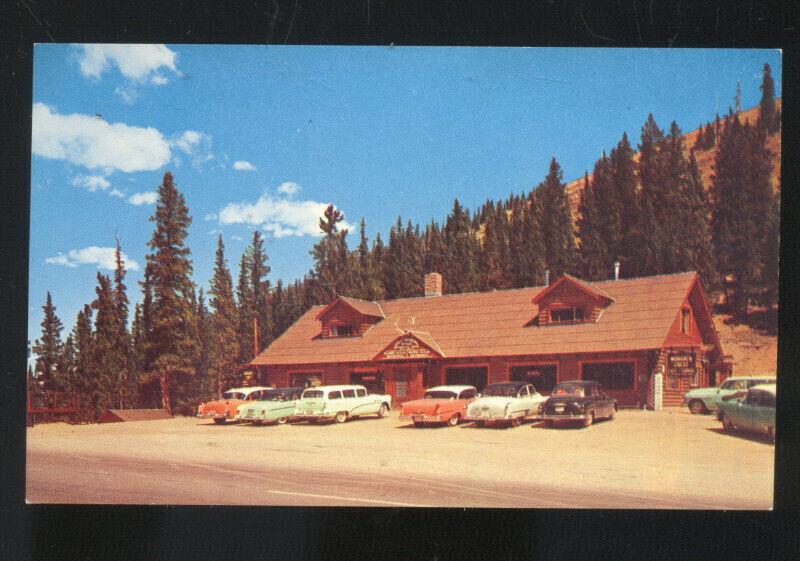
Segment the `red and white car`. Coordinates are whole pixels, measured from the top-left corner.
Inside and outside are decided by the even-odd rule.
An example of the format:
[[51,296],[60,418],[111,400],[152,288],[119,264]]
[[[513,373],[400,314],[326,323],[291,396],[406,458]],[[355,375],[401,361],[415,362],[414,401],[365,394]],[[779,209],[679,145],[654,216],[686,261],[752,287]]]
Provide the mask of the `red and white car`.
[[248,401],[252,401],[257,399],[261,396],[261,392],[273,388],[264,386],[255,386],[251,387],[232,388],[224,392],[221,399],[203,403],[198,406],[197,418],[212,418],[215,423],[220,424],[226,423],[228,419],[234,419],[237,414],[237,410],[240,405]]
[[423,399],[405,402],[402,408],[402,416],[411,418],[416,426],[430,424],[446,423],[452,426],[457,425],[466,415],[467,405],[476,399],[477,391],[474,386],[447,385],[429,388],[426,392]]

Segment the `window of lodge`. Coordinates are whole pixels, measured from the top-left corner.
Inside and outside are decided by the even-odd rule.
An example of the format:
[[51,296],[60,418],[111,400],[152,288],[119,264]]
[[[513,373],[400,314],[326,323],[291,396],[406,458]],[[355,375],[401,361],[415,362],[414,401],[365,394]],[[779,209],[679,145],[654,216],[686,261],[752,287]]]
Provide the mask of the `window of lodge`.
[[550,321],[554,323],[578,321],[582,321],[584,318],[584,309],[576,307],[572,307],[570,308],[558,308],[550,310]]

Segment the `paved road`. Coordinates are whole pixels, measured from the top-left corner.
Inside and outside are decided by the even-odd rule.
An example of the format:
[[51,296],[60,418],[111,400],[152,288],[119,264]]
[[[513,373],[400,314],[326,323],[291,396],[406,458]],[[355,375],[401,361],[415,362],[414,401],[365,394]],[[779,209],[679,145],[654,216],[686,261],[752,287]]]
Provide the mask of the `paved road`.
[[771,508],[774,447],[758,439],[722,434],[714,417],[668,412],[622,411],[615,420],[584,429],[546,429],[537,424],[511,429],[481,429],[466,427],[417,430],[398,418],[354,420],[346,424],[314,427],[303,424],[275,427],[217,426],[192,419],[78,426],[39,425],[28,432],[27,495],[29,502],[377,506],[660,508],[761,509]]

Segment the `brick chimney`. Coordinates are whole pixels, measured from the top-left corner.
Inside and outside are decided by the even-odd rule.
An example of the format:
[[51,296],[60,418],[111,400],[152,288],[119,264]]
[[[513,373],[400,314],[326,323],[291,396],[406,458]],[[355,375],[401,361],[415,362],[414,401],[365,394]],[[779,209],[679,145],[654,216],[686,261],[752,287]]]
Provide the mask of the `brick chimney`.
[[441,274],[437,272],[432,272],[424,275],[424,288],[426,297],[441,296],[442,292],[443,283]]

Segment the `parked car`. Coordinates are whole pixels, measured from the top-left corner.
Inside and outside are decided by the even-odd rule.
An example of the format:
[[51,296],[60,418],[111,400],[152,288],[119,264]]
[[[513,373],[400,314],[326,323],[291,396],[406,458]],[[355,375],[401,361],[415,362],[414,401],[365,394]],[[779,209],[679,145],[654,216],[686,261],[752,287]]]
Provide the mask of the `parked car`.
[[368,394],[366,388],[360,385],[331,385],[305,389],[297,405],[293,419],[304,421],[314,424],[321,420],[332,420],[338,423],[344,423],[348,418],[374,414],[382,418],[389,415],[392,396],[386,395]]
[[451,426],[455,426],[465,417],[468,404],[475,400],[477,393],[475,386],[453,385],[431,387],[425,393],[423,399],[405,402],[402,408],[402,416],[411,417],[415,425],[419,426],[429,424],[447,423]]
[[537,392],[533,385],[525,382],[504,382],[487,385],[480,397],[468,405],[465,420],[474,422],[476,426],[484,426],[488,424],[509,424],[513,426],[519,426],[525,418],[536,414],[540,405],[546,398]]
[[748,389],[743,397],[730,399],[719,403],[717,416],[726,432],[732,432],[738,429],[766,434],[773,443],[775,438],[776,383],[754,385]]
[[592,380],[562,381],[556,385],[550,397],[542,404],[541,417],[544,421],[546,426],[552,426],[555,422],[568,421],[579,421],[585,426],[589,426],[596,420],[602,418],[613,419],[614,415],[618,408],[617,399],[606,395],[600,382]]
[[212,418],[216,424],[225,424],[228,420],[236,417],[238,406],[247,401],[251,401],[259,397],[261,392],[272,388],[265,386],[255,386],[251,387],[233,388],[223,392],[221,399],[210,401],[199,405],[197,411],[197,417],[202,418]]
[[238,407],[238,412],[235,418],[241,422],[252,422],[255,426],[267,423],[285,424],[294,414],[296,406],[304,389],[300,387],[284,387],[263,391],[254,401],[246,401]]
[[719,387],[697,388],[690,390],[684,395],[683,404],[687,406],[692,413],[696,414],[717,411],[720,402],[740,392],[744,392],[749,388],[757,384],[776,383],[775,377],[755,376],[741,376],[739,377],[731,377],[722,382]]

